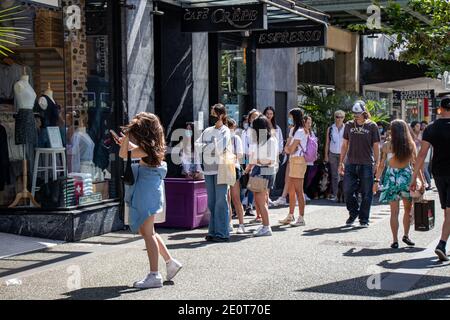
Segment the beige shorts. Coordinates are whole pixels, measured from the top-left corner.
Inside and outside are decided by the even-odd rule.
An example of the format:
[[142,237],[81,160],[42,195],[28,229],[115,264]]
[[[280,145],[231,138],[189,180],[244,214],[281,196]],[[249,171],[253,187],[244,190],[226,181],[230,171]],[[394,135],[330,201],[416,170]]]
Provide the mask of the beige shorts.
[[307,164],[304,157],[300,157],[296,156],[297,157],[290,157],[289,162],[289,177],[293,178],[302,179],[305,177],[306,170],[307,168]]

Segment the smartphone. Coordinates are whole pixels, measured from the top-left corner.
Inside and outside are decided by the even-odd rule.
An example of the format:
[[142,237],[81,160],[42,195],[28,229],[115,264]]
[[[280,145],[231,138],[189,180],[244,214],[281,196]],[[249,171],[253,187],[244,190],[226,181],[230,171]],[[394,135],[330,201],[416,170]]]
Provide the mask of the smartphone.
[[120,138],[118,134],[113,130],[110,130],[110,132],[112,135],[116,140],[120,140]]

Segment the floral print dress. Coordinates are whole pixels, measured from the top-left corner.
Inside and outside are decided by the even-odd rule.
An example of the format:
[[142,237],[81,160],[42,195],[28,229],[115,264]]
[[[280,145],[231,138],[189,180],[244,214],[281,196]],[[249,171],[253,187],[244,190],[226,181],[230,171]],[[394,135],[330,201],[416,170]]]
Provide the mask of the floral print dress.
[[383,182],[379,201],[382,203],[389,203],[394,201],[398,201],[403,198],[411,200],[409,188],[412,175],[412,167],[410,166],[401,169],[397,168],[391,168],[387,163],[387,168]]

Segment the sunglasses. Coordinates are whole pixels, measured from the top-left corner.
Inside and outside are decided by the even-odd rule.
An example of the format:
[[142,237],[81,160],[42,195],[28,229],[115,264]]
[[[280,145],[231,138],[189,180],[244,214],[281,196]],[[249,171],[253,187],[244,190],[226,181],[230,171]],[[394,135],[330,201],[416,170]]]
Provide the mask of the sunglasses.
[[339,119],[344,119],[344,117],[342,116],[337,116],[334,118]]

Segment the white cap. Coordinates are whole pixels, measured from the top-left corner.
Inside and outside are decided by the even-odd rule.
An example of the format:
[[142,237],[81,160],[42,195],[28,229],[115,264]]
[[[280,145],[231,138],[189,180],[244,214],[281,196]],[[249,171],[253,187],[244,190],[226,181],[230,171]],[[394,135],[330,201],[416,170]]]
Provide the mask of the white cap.
[[356,101],[352,108],[352,112],[355,113],[362,113],[366,111],[365,104],[365,102],[361,100],[357,101]]

